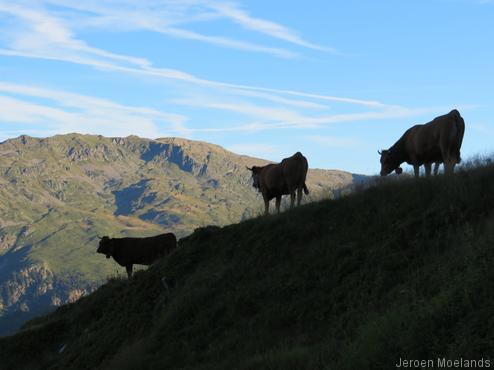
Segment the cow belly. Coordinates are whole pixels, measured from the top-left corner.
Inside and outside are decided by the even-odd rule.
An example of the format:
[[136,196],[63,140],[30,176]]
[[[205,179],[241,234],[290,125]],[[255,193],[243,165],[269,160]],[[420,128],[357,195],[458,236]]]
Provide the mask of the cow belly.
[[141,256],[113,256],[114,260],[119,264],[122,266],[126,266],[130,264],[147,265],[151,265],[158,257],[159,259],[159,255],[153,255],[149,256],[149,255],[145,257]]
[[267,193],[267,198],[270,200],[279,196],[288,195],[289,193],[287,188],[285,186],[284,188],[270,189]]
[[153,257],[143,258],[136,258],[133,263],[135,264],[146,265],[150,265],[159,257],[157,256],[151,256]]
[[442,162],[442,155],[440,151],[432,151],[434,152],[430,152],[424,159],[423,157],[423,163],[427,163]]
[[438,146],[433,148],[428,148],[416,154],[416,162],[418,163],[410,163],[412,164],[416,164],[421,165],[425,163],[428,164],[426,163],[442,162],[442,155],[439,147]]

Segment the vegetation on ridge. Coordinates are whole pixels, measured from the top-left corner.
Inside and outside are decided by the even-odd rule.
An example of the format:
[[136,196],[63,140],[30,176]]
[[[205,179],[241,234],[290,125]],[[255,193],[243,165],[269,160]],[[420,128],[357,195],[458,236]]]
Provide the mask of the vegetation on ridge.
[[473,359],[490,358],[494,342],[494,294],[494,194],[494,166],[463,170],[455,176],[390,182],[341,199],[310,204],[276,216],[262,217],[217,229],[201,229],[182,241],[179,250],[146,271],[138,272],[131,282],[115,279],[75,303],[61,307],[51,315],[31,321],[15,336],[0,339],[0,357],[5,368],[30,369],[230,369],[393,369],[400,357],[414,359]]

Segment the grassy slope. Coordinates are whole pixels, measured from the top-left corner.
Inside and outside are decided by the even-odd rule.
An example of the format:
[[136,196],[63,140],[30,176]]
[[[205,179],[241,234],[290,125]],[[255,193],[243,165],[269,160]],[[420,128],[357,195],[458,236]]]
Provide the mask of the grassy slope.
[[[0,357],[5,368],[112,369],[392,369],[400,356],[415,359],[443,357],[476,359],[491,356],[494,342],[494,271],[491,266],[494,261],[494,167],[486,167],[463,172],[453,177],[391,182],[342,199],[311,204],[277,216],[263,217],[225,227],[215,232],[199,231],[181,242],[181,248],[161,263],[138,273],[133,281],[111,280],[94,293],[45,317],[33,320],[16,336],[0,339]],[[165,276],[170,290],[164,288],[161,279]]]

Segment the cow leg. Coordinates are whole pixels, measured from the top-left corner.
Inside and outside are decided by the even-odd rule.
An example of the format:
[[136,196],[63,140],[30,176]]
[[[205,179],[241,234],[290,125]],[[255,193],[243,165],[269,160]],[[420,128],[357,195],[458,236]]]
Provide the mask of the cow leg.
[[430,177],[431,173],[431,163],[426,163],[425,165],[424,163],[425,173],[426,177]]
[[451,174],[455,173],[454,172],[455,167],[457,163],[459,163],[458,161],[454,159],[451,163]]
[[298,189],[297,190],[297,206],[300,206],[302,197],[302,189],[300,188]]
[[263,197],[264,201],[265,209],[265,215],[268,215],[269,213],[269,199],[267,197]]
[[445,175],[449,175],[450,173],[450,167],[449,160],[444,160],[444,173]]
[[453,174],[455,165],[456,165],[456,159],[448,159],[444,161],[444,170],[446,175],[450,175]]
[[440,163],[438,162],[436,162],[434,166],[434,170],[433,171],[435,177],[438,174]]
[[450,170],[452,175],[454,172],[454,171],[456,164],[460,163],[460,159],[461,160],[458,156],[458,159],[454,158],[451,159]]
[[281,196],[277,196],[276,199],[276,207],[277,213],[280,213],[280,206],[281,200]]
[[415,178],[418,178],[419,176],[420,171],[420,167],[421,166],[417,165],[412,166],[414,167],[414,174]]
[[132,276],[133,264],[130,264],[126,266],[126,270],[128,275],[128,279],[130,280]]
[[441,148],[441,153],[443,158],[444,166],[444,174],[449,175],[453,174],[455,165],[459,162],[459,153],[457,153],[457,151],[452,152],[452,150],[449,146],[445,146]]
[[294,205],[295,201],[295,191],[294,191],[290,193],[290,209],[292,209]]

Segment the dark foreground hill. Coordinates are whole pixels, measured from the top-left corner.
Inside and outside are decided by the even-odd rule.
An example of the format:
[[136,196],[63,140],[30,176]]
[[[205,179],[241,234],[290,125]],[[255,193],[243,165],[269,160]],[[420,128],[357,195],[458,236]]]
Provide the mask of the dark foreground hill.
[[1,367],[8,369],[370,369],[394,369],[399,359],[446,361],[466,361],[493,365],[494,331],[494,191],[494,170],[492,166],[464,171],[450,178],[391,181],[342,199],[311,204],[277,216],[261,217],[218,229],[203,229],[182,240],[178,251],[146,271],[139,271],[131,282],[119,279],[109,281],[95,292],[75,303],[61,307],[53,314],[29,322],[20,333],[0,340]]

